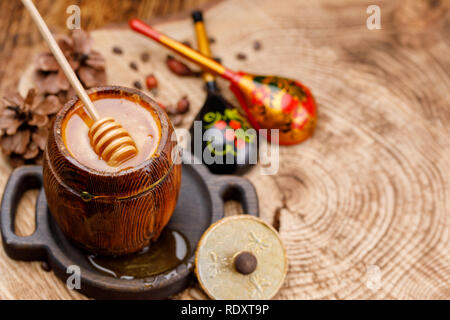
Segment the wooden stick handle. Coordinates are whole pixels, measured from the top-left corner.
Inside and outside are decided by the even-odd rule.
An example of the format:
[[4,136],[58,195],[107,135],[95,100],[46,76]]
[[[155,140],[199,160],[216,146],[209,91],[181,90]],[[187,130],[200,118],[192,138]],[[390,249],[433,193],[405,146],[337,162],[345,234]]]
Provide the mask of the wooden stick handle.
[[[209,45],[209,40],[206,31],[202,13],[201,11],[193,11],[192,16],[194,23],[196,34],[197,39],[198,51],[202,54],[207,57],[212,57]],[[215,76],[208,72],[203,72],[203,78],[206,83],[215,81]]]
[[200,66],[230,81],[235,82],[237,77],[237,75],[232,71],[226,68],[211,58],[207,57],[183,44],[159,32],[151,27],[141,20],[137,19],[131,19],[129,22],[129,26],[134,30],[150,38],[174,51]]
[[37,26],[41,34],[48,45],[50,49],[62,70],[76,92],[79,98],[83,101],[84,105],[94,122],[100,119],[100,118],[93,104],[78,78],[65,57],[51,33],[46,24],[31,0],[22,0],[23,5],[24,5],[30,14]]

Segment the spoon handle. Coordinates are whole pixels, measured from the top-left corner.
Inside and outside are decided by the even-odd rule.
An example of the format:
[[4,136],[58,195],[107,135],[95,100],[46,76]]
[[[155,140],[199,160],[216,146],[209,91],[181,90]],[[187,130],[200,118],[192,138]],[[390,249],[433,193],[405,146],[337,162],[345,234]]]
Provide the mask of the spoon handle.
[[[198,49],[200,53],[207,57],[212,57],[212,56],[209,44],[209,40],[206,31],[205,25],[203,19],[203,15],[201,11],[193,11],[192,14],[197,40]],[[207,85],[211,83],[215,82],[215,76],[208,72],[203,72],[203,78]]]
[[139,19],[131,19],[129,22],[130,27],[134,30],[150,38],[174,51],[200,66],[232,82],[236,82],[237,78],[237,74],[210,58],[203,55],[197,51],[192,49],[185,45],[159,32]]

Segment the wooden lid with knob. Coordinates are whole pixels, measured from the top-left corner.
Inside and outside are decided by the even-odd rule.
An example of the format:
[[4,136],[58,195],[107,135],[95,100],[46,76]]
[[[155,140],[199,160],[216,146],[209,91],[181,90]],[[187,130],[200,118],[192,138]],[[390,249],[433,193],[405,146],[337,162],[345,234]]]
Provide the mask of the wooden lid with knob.
[[271,299],[278,291],[282,285],[286,276],[288,263],[282,242],[276,230],[261,219],[248,215],[239,215],[225,218],[220,220],[211,226],[203,235],[198,244],[195,261],[196,265],[195,271],[200,284],[208,296],[213,299],[237,299],[241,300],[256,299]]

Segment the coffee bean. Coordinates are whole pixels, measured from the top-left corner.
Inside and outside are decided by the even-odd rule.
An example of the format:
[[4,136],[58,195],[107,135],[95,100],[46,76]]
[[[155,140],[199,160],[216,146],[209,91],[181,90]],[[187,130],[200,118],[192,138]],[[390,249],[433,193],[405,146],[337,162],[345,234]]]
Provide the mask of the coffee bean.
[[248,57],[243,53],[238,53],[236,56],[237,59],[240,60],[244,60]]
[[133,84],[135,88],[140,89],[144,88],[143,87],[141,82],[139,81],[135,81]]
[[129,63],[130,68],[136,71],[138,70],[138,67],[136,63],[134,62],[130,62],[130,65]]
[[123,51],[120,47],[114,46],[112,50],[114,52],[112,53],[118,54],[122,54],[123,52]]
[[150,54],[147,52],[143,52],[140,56],[141,61],[145,63],[149,61],[150,57]]
[[260,41],[256,40],[253,45],[254,50],[257,51],[261,50],[262,49],[262,45]]
[[183,114],[189,111],[190,103],[187,97],[188,96],[184,96],[178,101],[176,110],[177,108],[178,113]]

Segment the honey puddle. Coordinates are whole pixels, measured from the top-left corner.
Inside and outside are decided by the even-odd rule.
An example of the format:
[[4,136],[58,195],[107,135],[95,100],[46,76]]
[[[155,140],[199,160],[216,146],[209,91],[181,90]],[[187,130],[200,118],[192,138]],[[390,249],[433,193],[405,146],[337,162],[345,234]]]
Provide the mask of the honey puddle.
[[186,238],[179,232],[165,228],[156,242],[136,253],[120,257],[108,257],[92,255],[87,256],[89,263],[97,270],[107,275],[117,278],[128,280],[150,277],[172,270],[187,259],[190,251],[189,244]]

